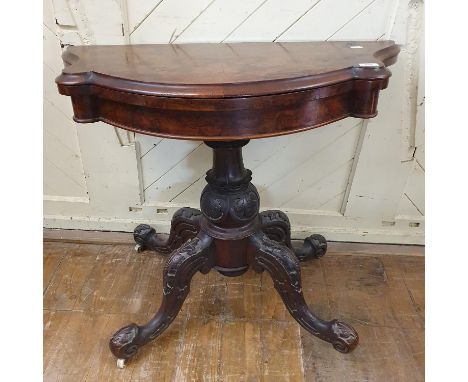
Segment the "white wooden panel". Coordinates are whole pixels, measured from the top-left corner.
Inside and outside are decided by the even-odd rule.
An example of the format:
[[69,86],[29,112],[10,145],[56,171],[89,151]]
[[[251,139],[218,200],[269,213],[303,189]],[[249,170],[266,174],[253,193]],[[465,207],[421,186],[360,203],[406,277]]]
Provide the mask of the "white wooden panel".
[[279,35],[276,41],[289,41],[326,40],[331,37],[341,28],[360,13],[374,1],[372,0],[354,0],[350,1],[330,0],[323,0],[318,2],[293,24]]
[[[384,36],[388,28],[388,21],[395,7],[395,0],[377,0],[372,2],[354,17],[348,21],[342,27],[329,37],[329,40],[376,40]],[[358,27],[364,24],[366,28]]]
[[165,174],[173,168],[188,155],[198,147],[200,143],[189,141],[180,142],[175,140],[165,139],[160,142],[159,145],[145,154],[141,159],[144,184],[144,189],[147,190]]
[[43,0],[43,22],[44,26],[51,30],[55,30],[55,14],[53,5],[52,0]]
[[416,118],[415,135],[415,150],[414,157],[423,170],[425,169],[425,145],[424,141],[425,133],[425,81],[424,54],[425,50],[424,43],[424,28],[420,34],[421,39],[419,49],[419,62],[418,81]]
[[[276,154],[284,148],[293,139],[295,139],[295,135],[287,135],[283,136],[275,137],[258,139],[250,141],[248,145],[243,148],[243,155],[244,161],[246,166],[251,169],[255,169],[264,162],[269,159],[274,158]],[[258,184],[258,179],[255,179],[255,183]],[[254,175],[256,178],[256,172]]]
[[[339,212],[342,204],[342,198],[345,192],[347,183],[347,177],[350,171],[352,163],[352,158],[345,162],[333,165],[326,172],[320,172],[321,177],[317,179],[302,177],[295,193],[286,201],[279,204],[280,208],[293,209],[320,210]],[[328,166],[324,166],[324,170],[326,171]],[[300,167],[298,170],[302,170]]]
[[176,35],[172,42],[182,43],[187,42],[221,42],[254,11],[263,4],[267,0],[244,0],[240,1],[222,0],[215,0],[191,23],[187,29]]
[[75,197],[86,197],[86,192],[82,185],[78,182],[70,175],[70,171],[68,168],[64,169],[59,167],[53,162],[46,157],[43,163],[43,179],[44,195],[46,199],[56,196],[66,197],[70,196]]
[[[275,180],[269,182],[268,186],[264,186],[260,193],[261,198],[266,206],[290,207],[297,208],[297,204],[293,203],[295,197],[305,193],[307,195],[306,200],[306,205],[298,208],[309,209],[319,209],[319,205],[324,201],[320,199],[315,199],[316,195],[313,194],[313,187],[319,186],[323,180],[343,166],[348,164],[348,171],[343,174],[342,181],[346,185],[347,177],[350,169],[351,161],[354,155],[355,144],[358,134],[357,125],[344,132],[345,129],[335,129],[340,132],[338,136],[330,142],[324,142],[325,140],[316,139],[315,141],[321,145],[318,149],[306,151],[308,156],[297,161],[294,167],[289,167],[285,173],[277,177],[275,173]],[[329,188],[329,196],[333,196],[344,191],[344,188]],[[290,147],[290,149],[298,151],[301,149],[299,144]],[[289,150],[283,150],[291,154],[287,157],[292,159],[293,153]],[[288,164],[288,160],[281,155],[277,155],[284,158],[283,163]],[[306,141],[305,136],[302,140]],[[320,162],[320,166],[316,165]]]
[[[53,116],[57,117],[54,123],[60,123],[64,126],[71,123],[58,112],[52,108],[46,108],[46,116],[44,134],[44,156],[64,171],[68,171],[71,178],[74,178],[77,183],[84,187],[84,182],[82,179],[82,170],[81,163],[79,160],[79,152],[76,151],[74,137],[66,134],[55,135],[47,126],[49,122],[47,118]],[[63,132],[66,132],[66,128],[62,128]]]
[[128,211],[128,203],[138,204],[140,200],[136,152],[134,146],[121,146],[118,140],[113,127],[100,122],[80,126],[79,131],[82,152],[90,199],[96,211],[109,212],[114,213],[119,210],[121,214]]
[[[76,133],[76,126],[72,120],[67,116],[56,106],[49,102],[46,97],[44,104],[44,144],[47,145],[49,141],[53,140],[56,141],[66,149],[73,156],[79,158],[80,154]],[[46,154],[54,155],[54,153],[49,153],[46,149]]]
[[224,42],[247,41],[274,41],[278,36],[278,34],[285,30],[297,20],[306,12],[312,8],[319,0],[300,0],[294,1],[274,0],[270,0],[263,3],[240,24],[225,38]]
[[424,144],[420,144],[416,149],[414,157],[423,170],[425,169],[425,146]]
[[90,219],[93,215],[97,219],[114,216],[131,217],[129,206],[139,204],[141,197],[140,193],[137,151],[133,142],[133,133],[121,132],[117,134],[113,127],[98,123],[78,126],[72,119],[73,115],[69,98],[59,95],[54,80],[63,68],[60,43],[76,42],[82,44],[98,43],[109,44],[123,42],[122,15],[119,2],[107,0],[99,2],[54,0],[53,6],[57,22],[52,30],[49,14],[44,27],[44,115],[44,157],[45,223],[57,221],[56,217],[67,216],[68,221]]
[[64,44],[122,44],[125,42],[123,30],[121,2],[114,0],[102,0],[98,1],[90,0],[54,0],[54,5],[60,38]]
[[425,81],[424,58],[424,34],[425,33],[421,32],[421,44],[419,48],[419,68],[418,73],[417,96],[417,103],[416,101],[417,110],[415,132],[415,146],[418,147],[424,146],[425,128]]
[[408,197],[406,194],[403,194],[400,202],[397,214],[396,219],[403,217],[417,219],[423,216],[416,206],[414,204]]
[[57,24],[66,27],[76,27],[76,22],[73,16],[72,10],[71,9],[72,3],[67,0],[51,0],[47,2],[52,5],[54,14],[54,18]]
[[[90,224],[87,229],[106,229],[106,223],[114,219],[123,221],[128,220],[137,221],[135,213],[129,210],[129,206],[135,206],[140,204],[140,192],[138,178],[138,169],[136,151],[133,145],[122,146],[119,142],[113,127],[99,122],[97,123],[81,125],[78,131],[78,138],[80,145],[85,173],[89,199],[89,203],[54,201],[46,198],[44,209],[45,213],[45,226],[50,227],[70,228],[75,226],[82,227],[83,221]],[[94,222],[95,226],[90,222]]]
[[145,190],[145,197],[147,201],[151,200],[163,202],[169,202],[181,195],[197,181],[204,178],[207,168],[207,163],[211,163],[212,155],[211,149],[204,145],[200,144],[181,160],[175,164],[152,184],[150,188]]
[[140,152],[142,156],[146,155],[149,151],[157,146],[164,139],[162,138],[154,137],[146,135],[139,134],[135,134],[135,139],[139,142],[140,148]]
[[147,17],[151,15],[151,14],[164,0],[127,0],[122,2],[122,8],[126,8],[126,12],[128,16],[128,27],[129,33],[133,33],[138,26],[145,21]]
[[402,215],[420,217],[424,216],[425,212],[425,203],[424,180],[424,169],[419,165],[418,161],[412,161],[413,166],[407,180],[401,199],[399,208],[396,215]]
[[[329,239],[401,243],[422,243],[424,236],[424,79],[423,50],[421,46],[422,2],[391,0],[298,0],[294,1],[266,0],[108,0],[102,1],[54,0],[53,7],[46,1],[44,16],[45,32],[44,81],[50,82],[61,67],[59,42],[77,44],[220,42],[250,41],[373,40],[391,38],[403,45],[398,64],[394,66],[389,88],[381,93],[378,118],[365,122],[352,118],[310,131],[276,138],[253,140],[244,150],[245,166],[253,170],[253,181],[261,194],[263,208],[282,208],[290,216],[294,237],[304,237],[313,232],[325,234]],[[76,124],[70,121],[71,111],[68,98],[55,96],[54,84],[44,86],[46,118],[57,121],[53,126],[63,126],[63,131],[48,129],[68,149],[54,150],[62,156],[69,151],[69,162],[77,148],[83,164],[89,200],[80,198],[72,181],[60,191],[55,189],[59,183],[45,182],[45,191],[64,195],[64,199],[45,198],[46,223],[48,227],[132,230],[137,223],[151,223],[158,229],[168,232],[170,217],[178,207],[186,205],[198,207],[200,194],[206,183],[204,177],[211,160],[210,150],[200,142],[186,142],[129,134],[101,124],[80,126],[74,147],[72,131],[76,132]],[[57,168],[45,163],[47,179],[60,178]],[[79,167],[76,163],[64,167],[71,175]]]
[[[78,3],[83,7],[82,10],[83,19],[89,27],[90,32],[94,38],[95,43],[100,44],[123,43],[122,15],[119,1],[111,0],[101,0],[97,1],[93,0],[80,0],[75,2]],[[102,14],[104,10],[106,14]]]
[[379,102],[379,113],[378,118],[369,120],[365,137],[361,148],[357,165],[353,178],[347,203],[343,211],[346,216],[364,216],[373,217],[380,216],[384,220],[392,220],[397,210],[402,191],[411,167],[411,162],[401,162],[401,153],[402,135],[400,126],[401,122],[400,118],[404,101],[400,96],[403,83],[403,69],[401,63],[397,63],[393,68],[393,74],[388,88],[381,94]]
[[145,43],[169,43],[181,33],[208,7],[214,0],[165,0],[154,10],[136,30],[131,33],[131,42],[140,44]]
[[43,53],[44,60],[44,64],[49,67],[52,71],[56,73],[60,73],[63,67],[63,63],[61,57],[60,41],[54,32],[54,31],[45,26],[43,28],[43,45],[44,55]]
[[[59,95],[57,91],[57,87],[55,83],[55,79],[58,75],[58,73],[53,71],[50,67],[45,64],[43,66],[43,95],[45,102],[51,105],[57,109],[66,117],[71,121],[73,117],[73,111],[71,103],[68,99],[64,97]],[[57,130],[61,129],[59,125]],[[76,136],[76,130],[74,127],[75,134]]]
[[63,99],[56,91],[55,78],[60,72],[62,67],[60,41],[55,32],[55,26],[52,3],[48,1],[44,1],[44,26],[43,30],[44,52],[43,77],[44,84],[43,91],[44,100],[43,107],[43,123],[44,129],[43,140],[44,158],[43,167],[44,171],[43,178],[43,185],[45,198],[65,199],[69,197],[87,199],[87,191],[74,122],[72,120],[72,113],[70,103]]
[[[360,121],[352,118],[338,122],[316,129],[297,134],[292,135],[282,138],[280,142],[284,139],[284,143],[266,160],[254,167],[255,171],[254,180],[260,192],[262,192],[274,182],[281,179],[295,169],[297,165],[303,163],[318,154],[323,149],[331,145],[355,127]],[[314,170],[309,167],[309,172]],[[334,155],[340,156],[338,152]]]
[[[58,178],[54,176],[50,177],[44,176],[46,183],[59,191],[58,195],[67,195],[69,188],[62,190],[61,185],[66,179],[72,182],[77,186],[73,188],[73,192],[68,195],[73,196],[86,196],[86,187],[82,165],[79,155],[71,148],[64,143],[57,137],[52,134],[46,129],[44,132],[44,158],[50,165],[55,167],[61,172],[62,176]],[[60,117],[60,113],[49,113],[46,114],[45,125],[49,124],[48,117],[55,116]],[[63,118],[57,118],[54,123],[62,121],[64,126],[68,121]]]
[[78,10],[73,10],[73,2],[66,0],[52,0],[54,11],[56,24],[55,30],[59,37],[62,44],[79,45],[87,42],[87,39],[82,37],[84,34],[83,24],[77,23],[75,14]]

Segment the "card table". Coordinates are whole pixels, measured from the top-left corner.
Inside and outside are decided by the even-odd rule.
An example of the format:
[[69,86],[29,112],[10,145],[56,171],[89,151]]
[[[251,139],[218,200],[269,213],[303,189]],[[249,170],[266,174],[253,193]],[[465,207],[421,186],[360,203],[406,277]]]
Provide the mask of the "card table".
[[169,237],[159,234],[150,226],[143,224],[135,228],[134,235],[138,251],[153,250],[168,256],[163,273],[163,294],[160,308],[152,319],[144,325],[130,324],[117,331],[110,340],[110,348],[120,368],[145,344],[161,335],[178,314],[189,292],[191,278],[198,271],[206,273],[213,269],[228,277],[240,276],[250,268],[258,272],[268,271],[276,289],[293,318],[311,334],[332,344],[335,349],[344,353],[352,351],[358,344],[358,334],[351,326],[339,320],[325,321],[315,315],[305,302],[301,286],[300,262],[321,257],[327,252],[327,241],[322,235],[314,234],[306,238],[301,248],[294,248],[291,243],[291,226],[286,214],[278,210],[259,212],[260,202],[258,193],[252,182],[252,172],[244,167],[241,150],[250,140],[300,132],[322,126],[347,117],[371,118],[376,116],[379,91],[386,88],[391,74],[387,67],[396,61],[400,49],[393,41],[351,42],[314,42],[206,44],[180,44],[101,46],[70,46],[63,53],[64,69],[56,81],[60,93],[71,97],[75,122],[84,123],[99,121],[142,134],[175,139],[204,141],[213,151],[213,163],[206,176],[207,184],[201,195],[199,210],[187,207],[179,209],[172,218]]

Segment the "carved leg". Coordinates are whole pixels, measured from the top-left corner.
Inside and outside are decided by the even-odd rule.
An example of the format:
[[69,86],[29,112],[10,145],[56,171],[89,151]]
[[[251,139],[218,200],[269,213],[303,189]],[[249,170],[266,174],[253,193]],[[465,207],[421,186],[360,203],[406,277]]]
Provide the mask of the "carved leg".
[[202,215],[198,209],[185,207],[176,211],[171,220],[171,225],[170,234],[168,238],[156,234],[155,229],[146,224],[142,224],[136,227],[134,231],[134,239],[137,244],[135,249],[139,252],[148,249],[156,251],[165,254],[169,254],[189,239],[195,238],[199,231],[199,220]]
[[109,346],[112,352],[118,359],[118,366],[123,368],[124,362],[135,355],[140,347],[159,336],[170,324],[174,319],[180,310],[185,299],[189,292],[191,279],[198,270],[207,274],[213,265],[213,257],[210,250],[212,239],[202,232],[194,238],[172,253],[167,262],[164,269],[163,288],[163,299],[160,308],[154,317],[145,326],[139,326],[133,323],[127,326],[122,328],[114,334],[110,341]]
[[323,340],[331,343],[336,350],[345,353],[352,351],[358,345],[358,335],[352,327],[338,320],[326,321],[322,320],[314,315],[309,309],[304,299],[301,288],[300,271],[299,261],[291,250],[285,246],[269,238],[261,232],[251,236],[251,242],[255,250],[252,256],[251,263],[257,272],[261,272],[266,269],[270,274],[274,282],[275,288],[280,295],[289,312],[299,324],[312,334]]
[[270,239],[278,242],[290,248],[291,248],[291,229],[289,219],[285,213],[279,210],[269,210],[260,213],[261,225],[261,229]]
[[314,258],[319,258],[325,255],[327,248],[327,244],[326,240],[322,235],[314,234],[306,238],[302,247],[298,249],[294,249],[291,244],[291,231],[289,219],[284,212],[277,210],[270,210],[260,213],[262,231],[272,240],[276,241],[292,249],[300,261],[305,261]]

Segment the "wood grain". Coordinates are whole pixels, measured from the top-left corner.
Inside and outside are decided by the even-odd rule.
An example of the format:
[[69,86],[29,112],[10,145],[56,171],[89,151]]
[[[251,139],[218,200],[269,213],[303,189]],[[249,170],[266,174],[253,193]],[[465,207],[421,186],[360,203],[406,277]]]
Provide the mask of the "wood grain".
[[[118,91],[153,96],[191,98],[218,98],[245,97],[278,94],[326,86],[351,79],[387,79],[390,73],[383,68],[394,63],[399,52],[399,47],[392,41],[328,42],[318,41],[314,42],[290,42],[276,43],[264,42],[221,44],[204,43],[188,44],[116,45],[97,45],[69,46],[62,56],[66,66],[56,81],[62,94],[72,95],[85,94],[72,86],[90,85],[101,86]],[[374,63],[372,71],[360,70],[367,64]],[[361,46],[357,50],[352,46]]]
[[144,347],[124,370],[115,368],[115,360],[108,350],[108,339],[115,329],[129,322],[144,322],[150,318],[160,301],[162,289],[161,277],[164,258],[151,252],[135,253],[131,245],[99,245],[50,242],[44,245],[45,290],[44,303],[44,381],[53,381],[195,381],[422,381],[424,377],[424,257],[382,255],[374,244],[376,255],[372,256],[362,247],[363,255],[350,254],[346,256],[330,253],[319,260],[302,263],[303,288],[306,299],[315,312],[327,319],[334,317],[345,318],[360,332],[360,346],[352,353],[344,355],[300,329],[285,309],[267,274],[256,275],[252,270],[236,278],[224,277],[213,271],[206,275],[196,274],[193,280],[190,294],[178,317],[161,337]]
[[379,92],[387,87],[391,73],[386,67],[395,63],[400,49],[393,41],[361,42],[305,42],[271,43],[267,42],[224,44],[180,44],[70,46],[63,52],[65,67],[56,81],[60,94],[71,96],[75,122],[86,123],[101,121],[131,131],[154,136],[182,139],[212,141],[230,141],[283,135],[319,127],[348,117],[371,118],[376,117]]

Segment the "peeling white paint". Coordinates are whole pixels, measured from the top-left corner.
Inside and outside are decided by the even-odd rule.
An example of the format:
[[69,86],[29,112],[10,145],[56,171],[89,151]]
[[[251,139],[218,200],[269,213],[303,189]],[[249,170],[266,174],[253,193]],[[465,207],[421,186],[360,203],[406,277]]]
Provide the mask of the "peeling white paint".
[[[422,41],[424,4],[422,0],[350,0],[337,7],[333,2],[300,0],[294,2],[251,0],[224,7],[224,0],[101,0],[48,0],[44,11],[45,66],[50,87],[47,91],[47,129],[59,132],[70,123],[70,137],[60,136],[61,142],[70,146],[74,138],[79,149],[71,156],[55,155],[52,159],[69,169],[67,176],[85,184],[82,192],[70,183],[57,181],[58,174],[45,179],[49,185],[44,198],[45,226],[50,227],[131,231],[136,223],[154,223],[158,230],[168,232],[171,214],[180,206],[198,206],[200,191],[205,186],[204,173],[209,165],[210,151],[200,144],[137,135],[99,123],[77,127],[70,119],[72,114],[69,99],[58,95],[52,81],[61,69],[60,45],[188,42],[199,41],[269,41],[342,39],[348,40],[393,38],[402,48],[398,63],[391,67],[393,74],[388,88],[382,92],[379,103],[379,117],[362,123],[352,118],[301,134],[252,141],[245,149],[245,162],[254,172],[254,182],[262,194],[263,208],[282,208],[290,214],[295,238],[311,232],[324,233],[332,240],[420,243],[424,240],[424,218],[421,214],[424,188],[424,74]],[[68,122],[63,122],[53,113],[60,113]],[[155,214],[158,209],[167,209],[167,214]],[[419,227],[408,227],[411,222],[420,222]]]

